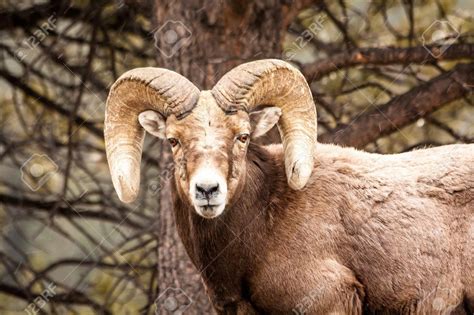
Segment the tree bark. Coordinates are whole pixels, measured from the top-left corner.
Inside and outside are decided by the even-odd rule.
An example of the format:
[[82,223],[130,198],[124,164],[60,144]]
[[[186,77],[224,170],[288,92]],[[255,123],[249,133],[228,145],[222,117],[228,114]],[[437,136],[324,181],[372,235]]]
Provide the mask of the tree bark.
[[[281,42],[289,24],[300,10],[311,1],[296,1],[290,2],[274,0],[258,1],[236,0],[232,1],[176,0],[169,4],[159,1],[155,2],[155,27],[154,37],[158,52],[158,66],[168,68],[178,72],[187,77],[200,89],[210,89],[221,76],[238,64],[252,60],[268,58],[281,58]],[[199,275],[190,261],[177,234],[175,226],[170,195],[169,182],[161,192],[161,198],[158,260],[159,272],[159,296],[169,287],[180,288],[193,301],[186,313],[202,313],[211,311],[208,299],[203,290]],[[165,144],[161,154],[161,167],[165,167],[171,160],[171,156]],[[172,37],[175,33],[184,38],[181,42]]]

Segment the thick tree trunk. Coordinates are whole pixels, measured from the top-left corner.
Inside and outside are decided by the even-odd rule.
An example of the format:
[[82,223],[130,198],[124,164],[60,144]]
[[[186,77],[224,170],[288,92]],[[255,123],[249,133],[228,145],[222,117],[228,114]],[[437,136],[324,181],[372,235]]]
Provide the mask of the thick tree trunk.
[[[154,37],[158,52],[158,65],[179,72],[188,78],[201,89],[210,89],[223,74],[235,66],[247,61],[266,58],[281,58],[281,43],[289,22],[293,19],[298,11],[307,4],[303,1],[296,3],[272,0],[262,1],[233,1],[178,0],[170,2],[157,1],[155,7],[156,27]],[[159,263],[159,294],[163,294],[169,287],[181,289],[193,301],[186,313],[198,313],[209,312],[211,308],[202,286],[199,274],[191,263],[178,236],[174,223],[174,216],[171,205],[170,190],[169,184],[161,191]],[[169,152],[163,150],[161,158],[162,167],[171,162]],[[159,309],[165,310],[161,304],[163,297],[157,302]]]

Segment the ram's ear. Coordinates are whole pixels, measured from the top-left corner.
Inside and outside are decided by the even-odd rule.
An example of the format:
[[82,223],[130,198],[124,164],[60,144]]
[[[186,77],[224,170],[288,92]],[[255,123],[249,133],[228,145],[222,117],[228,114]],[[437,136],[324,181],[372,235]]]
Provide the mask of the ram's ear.
[[151,110],[141,112],[138,117],[139,122],[144,129],[149,133],[159,138],[164,139],[166,138],[165,131],[166,122],[164,117],[158,113]]
[[255,139],[262,136],[270,130],[278,121],[281,115],[281,109],[277,107],[268,107],[261,110],[249,113],[252,130],[251,137]]

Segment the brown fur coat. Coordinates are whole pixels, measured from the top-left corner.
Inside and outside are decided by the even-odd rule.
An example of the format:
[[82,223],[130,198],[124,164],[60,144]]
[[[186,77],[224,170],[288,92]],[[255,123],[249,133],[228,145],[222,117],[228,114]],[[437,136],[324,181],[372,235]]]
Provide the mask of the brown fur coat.
[[305,189],[296,192],[288,187],[284,170],[281,144],[262,148],[251,144],[247,158],[247,177],[241,188],[240,198],[215,220],[206,220],[196,214],[191,205],[175,197],[175,214],[179,233],[189,255],[201,274],[209,295],[217,311],[223,314],[330,314],[384,313],[389,314],[447,314],[452,311],[461,314],[474,313],[474,145],[452,145],[394,155],[377,155],[331,145],[318,144],[313,175]]

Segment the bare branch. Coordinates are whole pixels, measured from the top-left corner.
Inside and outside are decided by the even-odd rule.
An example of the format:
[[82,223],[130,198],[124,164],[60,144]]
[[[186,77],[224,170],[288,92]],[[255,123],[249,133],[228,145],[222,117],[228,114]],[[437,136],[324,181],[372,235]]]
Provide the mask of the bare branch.
[[[355,50],[350,53],[340,53],[326,59],[322,60],[303,66],[302,70],[305,76],[309,81],[316,80],[334,71],[349,67],[360,65],[369,65],[407,64],[414,63],[420,64],[436,62],[443,60],[453,60],[465,58],[471,58],[474,54],[474,44],[453,44],[442,53],[439,58],[435,58],[439,51],[444,48],[438,45],[425,47],[421,46],[410,48],[387,47],[381,48],[364,48]],[[434,53],[430,54],[427,49]]]
[[424,84],[420,85],[405,93],[394,98],[387,103],[375,109],[365,113],[356,118],[353,122],[346,126],[341,126],[319,137],[320,142],[333,143],[361,148],[367,144],[382,136],[387,135],[433,112],[448,103],[457,99],[461,98],[471,92],[474,85],[474,63],[468,64],[461,64],[457,66],[452,70],[437,77]]
[[57,202],[49,201],[51,202],[30,199],[23,197],[10,196],[2,193],[0,193],[0,204],[5,204],[13,206],[23,207],[26,209],[34,209],[45,212],[50,212],[55,206],[55,214],[66,217],[74,217],[91,219],[108,221],[109,222],[118,223],[138,229],[144,228],[143,226],[127,217],[118,217],[106,212],[86,210],[82,209],[76,211],[70,207],[57,207]]

